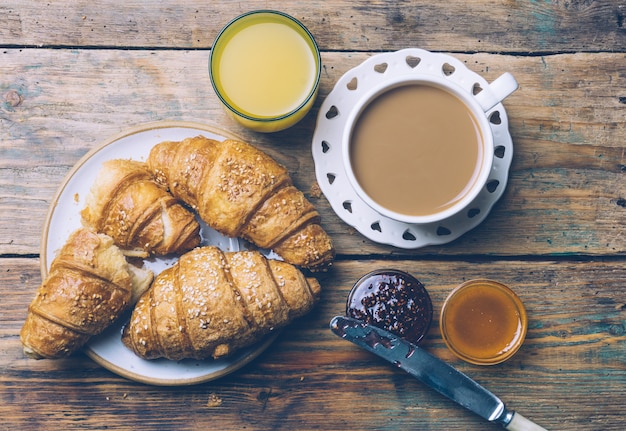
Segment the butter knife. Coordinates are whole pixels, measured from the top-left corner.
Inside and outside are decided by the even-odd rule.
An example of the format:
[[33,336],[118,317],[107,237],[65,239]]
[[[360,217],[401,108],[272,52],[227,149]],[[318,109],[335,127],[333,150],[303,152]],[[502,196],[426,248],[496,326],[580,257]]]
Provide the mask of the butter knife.
[[337,335],[381,357],[415,377],[423,383],[478,415],[491,422],[498,423],[508,430],[515,431],[546,431],[545,429],[514,411],[507,409],[504,403],[495,395],[461,372],[417,346],[389,332],[356,319],[336,315],[330,322],[331,331]]

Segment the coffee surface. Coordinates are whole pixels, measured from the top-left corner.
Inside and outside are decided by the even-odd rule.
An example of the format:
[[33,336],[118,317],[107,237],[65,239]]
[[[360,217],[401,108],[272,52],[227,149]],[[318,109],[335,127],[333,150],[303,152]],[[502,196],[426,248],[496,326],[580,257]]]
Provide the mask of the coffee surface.
[[461,100],[445,90],[422,84],[412,84],[394,88],[373,99],[360,115],[353,129],[350,146],[350,162],[357,181],[368,196],[380,205],[397,213],[412,216],[430,215],[447,209],[463,198],[476,181],[480,171],[483,151],[481,133],[477,120]]

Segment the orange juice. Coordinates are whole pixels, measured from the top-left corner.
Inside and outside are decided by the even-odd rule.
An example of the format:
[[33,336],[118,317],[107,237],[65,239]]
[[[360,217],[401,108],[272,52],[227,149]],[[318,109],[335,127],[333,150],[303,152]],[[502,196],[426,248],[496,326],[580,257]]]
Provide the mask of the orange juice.
[[210,65],[211,79],[216,92],[229,111],[244,125],[258,131],[276,131],[290,126],[301,119],[310,108],[316,95],[321,65],[318,49],[311,35],[298,21],[282,13],[267,11],[259,11],[243,15],[230,23],[218,36],[212,50]]

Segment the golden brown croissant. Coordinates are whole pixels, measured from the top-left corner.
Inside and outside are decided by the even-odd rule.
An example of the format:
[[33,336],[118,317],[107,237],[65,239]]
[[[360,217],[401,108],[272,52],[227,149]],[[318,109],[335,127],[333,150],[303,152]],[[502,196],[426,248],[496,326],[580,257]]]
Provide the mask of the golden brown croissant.
[[167,186],[172,194],[197,210],[200,217],[212,228],[225,235],[232,237],[242,237],[262,248],[272,249],[286,261],[292,264],[314,269],[330,264],[334,256],[334,249],[329,237],[319,224],[320,216],[313,206],[293,184],[286,169],[265,153],[248,144],[234,140],[218,141],[199,136],[178,142],[163,142],[153,147],[147,162],[157,181]]
[[86,229],[81,227],[71,235],[51,264],[50,272],[38,290],[29,308],[28,314],[20,334],[25,354],[36,359],[66,357],[82,347],[92,336],[101,332],[122,314],[135,297],[146,291],[152,280],[152,273],[129,265],[121,252],[110,237]]
[[252,344],[268,333],[286,325],[292,320],[308,312],[319,298],[320,286],[315,278],[307,278],[294,266],[285,262],[267,259],[257,251],[223,252],[218,247],[208,246],[194,249],[181,257],[177,263],[157,276],[151,288],[143,295],[134,308],[129,324],[125,328],[122,339],[125,345],[142,358],[151,359],[163,357],[173,360],[186,358],[205,359],[211,357],[217,358],[231,354],[239,348]]
[[193,214],[185,208],[161,186],[156,182],[145,163],[129,160],[113,159],[104,163],[90,191],[85,208],[81,213],[85,225],[97,231],[111,236],[119,247],[123,248],[126,255],[146,257],[150,254],[163,255],[188,251],[200,244],[200,227]]

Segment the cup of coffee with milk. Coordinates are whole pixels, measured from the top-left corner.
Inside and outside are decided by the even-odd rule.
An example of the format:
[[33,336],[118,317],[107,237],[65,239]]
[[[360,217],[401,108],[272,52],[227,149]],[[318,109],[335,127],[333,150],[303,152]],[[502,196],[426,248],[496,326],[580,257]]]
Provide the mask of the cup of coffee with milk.
[[444,70],[427,70],[423,73],[402,74],[373,85],[358,101],[347,118],[342,140],[344,167],[349,181],[361,199],[369,206],[382,215],[401,222],[416,224],[434,223],[451,217],[466,208],[478,195],[486,183],[492,167],[494,152],[494,136],[486,113],[518,88],[515,78],[509,73],[503,74],[485,88],[469,91],[456,81],[447,79]]

